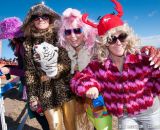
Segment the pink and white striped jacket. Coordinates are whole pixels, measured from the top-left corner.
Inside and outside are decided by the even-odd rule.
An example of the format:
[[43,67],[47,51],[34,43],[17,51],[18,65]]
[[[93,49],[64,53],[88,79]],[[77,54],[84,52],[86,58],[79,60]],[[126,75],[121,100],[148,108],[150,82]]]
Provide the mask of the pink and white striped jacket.
[[85,95],[88,89],[92,87],[97,87],[100,93],[103,95],[105,102],[107,108],[109,113],[118,116],[118,117],[123,116],[124,112],[124,108],[126,109],[128,114],[130,115],[134,115],[147,109],[147,108],[152,106],[154,97],[159,94],[160,94],[160,71],[159,69],[155,69],[151,66],[149,65],[150,63],[147,56],[128,54],[126,57],[125,62],[123,66],[123,71],[119,72],[118,68],[112,63],[111,59],[106,59],[104,63],[103,64],[95,60],[90,63],[82,72],[77,72],[76,74],[71,81],[71,85],[72,91],[78,95],[79,96],[85,97]]

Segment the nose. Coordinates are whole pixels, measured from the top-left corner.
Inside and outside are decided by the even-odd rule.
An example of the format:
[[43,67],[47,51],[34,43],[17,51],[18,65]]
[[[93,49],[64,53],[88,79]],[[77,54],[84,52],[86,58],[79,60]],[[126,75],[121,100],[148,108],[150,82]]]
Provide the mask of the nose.
[[76,37],[75,33],[72,32],[71,34],[71,38],[76,39]]
[[116,41],[116,44],[121,45],[122,44],[120,40],[118,38]]
[[39,21],[43,21],[44,20],[40,17],[39,16]]
[[72,31],[71,33],[71,36],[74,37],[75,37],[75,35]]

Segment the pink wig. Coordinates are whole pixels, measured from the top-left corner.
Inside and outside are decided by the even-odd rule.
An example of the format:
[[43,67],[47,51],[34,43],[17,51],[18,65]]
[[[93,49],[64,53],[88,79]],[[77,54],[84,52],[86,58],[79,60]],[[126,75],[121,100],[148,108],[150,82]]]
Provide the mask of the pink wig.
[[97,30],[91,27],[84,23],[83,23],[82,19],[82,15],[80,11],[79,11],[75,9],[69,8],[67,9],[63,12],[63,13],[61,21],[61,26],[59,32],[59,39],[60,45],[64,47],[65,48],[67,48],[67,43],[65,41],[64,31],[66,26],[69,25],[70,25],[74,22],[76,21],[77,25],[82,28],[83,32],[82,32],[84,35],[84,39],[85,45],[89,50],[94,46],[96,38],[97,32]]

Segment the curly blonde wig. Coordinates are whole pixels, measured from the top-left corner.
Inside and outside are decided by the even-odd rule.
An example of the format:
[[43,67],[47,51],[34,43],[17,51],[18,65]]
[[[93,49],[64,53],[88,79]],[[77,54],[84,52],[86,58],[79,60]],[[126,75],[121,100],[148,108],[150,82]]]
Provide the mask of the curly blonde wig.
[[113,34],[115,34],[117,32],[126,33],[128,35],[126,39],[127,44],[125,53],[130,53],[135,54],[138,50],[139,52],[138,45],[142,43],[141,42],[140,40],[134,32],[132,28],[127,25],[129,24],[125,23],[124,25],[113,28],[105,33],[105,35],[99,37],[98,39],[101,44],[99,44],[98,49],[98,59],[101,61],[105,61],[103,60],[107,58],[109,54],[108,47],[109,46],[107,38],[108,39],[110,39]]

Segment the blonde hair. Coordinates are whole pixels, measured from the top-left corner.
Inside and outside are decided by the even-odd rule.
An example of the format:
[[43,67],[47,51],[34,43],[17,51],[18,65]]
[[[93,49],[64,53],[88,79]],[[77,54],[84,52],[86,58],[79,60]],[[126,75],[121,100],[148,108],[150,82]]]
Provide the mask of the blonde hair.
[[138,51],[139,51],[138,47],[137,45],[141,43],[141,42],[137,35],[133,33],[135,32],[133,30],[131,27],[130,28],[126,22],[124,25],[113,28],[111,30],[107,31],[105,35],[99,37],[98,39],[101,44],[99,44],[98,49],[98,59],[102,62],[107,58],[109,54],[108,47],[109,43],[108,45],[107,41],[108,43],[107,39],[110,38],[111,38],[111,37],[114,33],[119,32],[126,33],[128,35],[126,39],[127,43],[125,54],[128,52],[134,54]]

